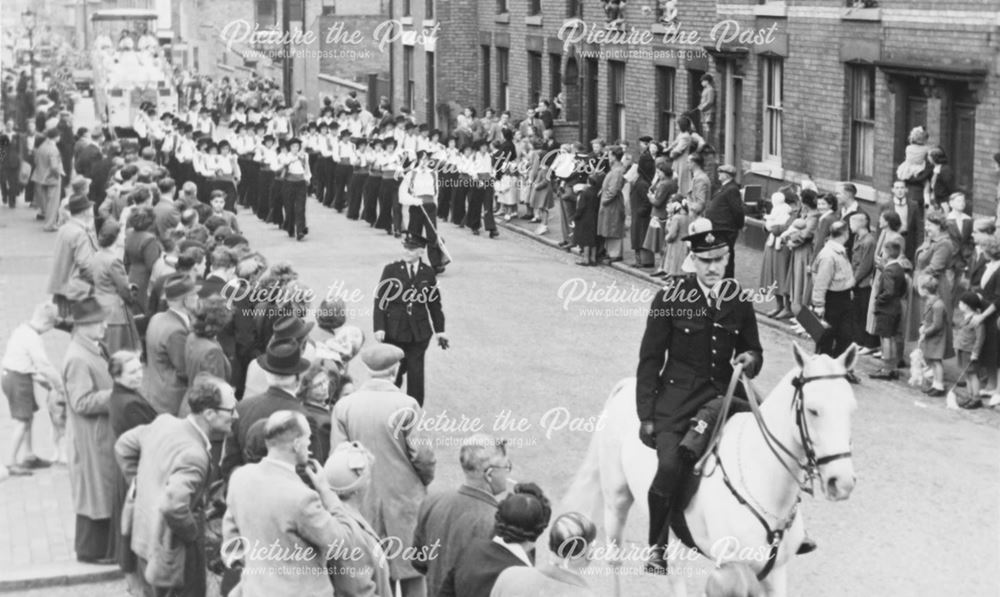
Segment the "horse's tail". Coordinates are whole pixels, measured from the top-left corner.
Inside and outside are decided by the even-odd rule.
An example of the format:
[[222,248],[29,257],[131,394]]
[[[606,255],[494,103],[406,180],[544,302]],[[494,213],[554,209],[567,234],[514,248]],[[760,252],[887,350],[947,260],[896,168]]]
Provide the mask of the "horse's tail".
[[[592,434],[584,460],[577,471],[561,504],[560,512],[564,513],[573,511],[578,512],[587,516],[596,523],[601,520],[603,501],[601,482],[599,449],[601,433],[605,432],[601,427]],[[625,379],[617,383],[609,395],[609,402],[611,397],[615,396],[630,379]],[[604,412],[608,409],[606,402]]]

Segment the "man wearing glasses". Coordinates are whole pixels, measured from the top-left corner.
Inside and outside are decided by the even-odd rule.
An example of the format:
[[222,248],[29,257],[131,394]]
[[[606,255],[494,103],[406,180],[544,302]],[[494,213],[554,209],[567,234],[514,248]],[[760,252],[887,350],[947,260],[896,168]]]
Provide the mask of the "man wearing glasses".
[[505,442],[483,434],[478,434],[465,439],[460,450],[460,462],[466,480],[458,489],[440,492],[428,496],[420,506],[413,544],[417,552],[437,546],[437,558],[414,562],[414,568],[425,576],[429,595],[438,595],[448,570],[454,567],[460,555],[477,539],[490,539],[493,535],[498,502],[514,483],[508,479],[513,466],[507,451]]
[[227,435],[237,417],[235,392],[229,384],[215,376],[203,375],[197,378],[185,397],[192,413],[182,419],[166,413],[149,424],[136,427],[121,436],[115,446],[116,457],[128,484],[135,482],[134,506],[131,526],[131,547],[137,558],[137,578],[146,593],[175,592],[192,595],[206,595],[206,562],[203,531],[205,520],[204,502],[201,498],[210,479],[211,453],[211,437]]

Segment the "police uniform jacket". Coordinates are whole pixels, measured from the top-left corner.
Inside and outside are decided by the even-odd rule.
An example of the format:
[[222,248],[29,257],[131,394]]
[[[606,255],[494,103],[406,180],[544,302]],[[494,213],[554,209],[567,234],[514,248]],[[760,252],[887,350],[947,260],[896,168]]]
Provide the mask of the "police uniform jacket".
[[671,277],[653,300],[640,350],[640,358],[637,373],[637,408],[640,421],[654,421],[656,431],[685,432],[690,420],[702,406],[726,391],[733,369],[731,362],[734,356],[748,351],[755,357],[756,365],[747,373],[756,374],[762,363],[762,349],[752,302],[740,299],[729,281],[721,290],[722,303],[707,301],[694,274]]
[[405,261],[400,260],[386,265],[375,293],[374,316],[374,331],[384,331],[386,340],[398,342],[421,342],[430,340],[434,333],[444,333],[445,321],[435,274],[432,268],[424,262],[419,262],[416,275],[412,277]]

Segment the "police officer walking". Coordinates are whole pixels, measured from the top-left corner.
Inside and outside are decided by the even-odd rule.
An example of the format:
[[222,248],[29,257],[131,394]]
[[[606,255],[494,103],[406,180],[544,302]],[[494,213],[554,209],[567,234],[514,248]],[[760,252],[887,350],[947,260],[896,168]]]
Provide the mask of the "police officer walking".
[[447,349],[450,343],[444,332],[445,321],[434,269],[422,261],[428,242],[423,237],[407,234],[403,241],[404,259],[385,265],[378,287],[375,292],[374,319],[375,337],[377,341],[392,344],[402,349],[405,355],[396,378],[396,385],[402,387],[403,375],[407,378],[407,394],[414,398],[422,407],[424,396],[424,357],[430,341],[435,334],[442,349]]
[[[647,570],[654,573],[666,574],[665,546],[672,510],[683,506],[672,503],[692,464],[681,456],[680,445],[700,410],[725,392],[735,364],[740,363],[749,377],[756,375],[762,365],[762,349],[752,302],[740,299],[736,280],[724,280],[733,230],[713,230],[684,237],[690,244],[695,273],[668,278],[653,300],[640,350],[636,396],[641,442],[657,451],[658,468],[648,494],[648,505],[650,514],[649,543],[652,548]],[[741,387],[737,394],[744,396]]]

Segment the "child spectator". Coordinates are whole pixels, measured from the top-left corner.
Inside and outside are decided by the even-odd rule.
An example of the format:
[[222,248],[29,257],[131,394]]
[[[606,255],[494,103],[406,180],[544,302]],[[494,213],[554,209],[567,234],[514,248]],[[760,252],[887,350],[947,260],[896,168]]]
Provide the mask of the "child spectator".
[[954,357],[954,353],[949,332],[947,311],[943,301],[938,295],[938,278],[925,274],[918,279],[917,287],[924,304],[922,320],[922,324],[919,329],[919,345],[926,361],[933,373],[932,386],[924,391],[930,397],[945,397],[943,360]]
[[604,175],[596,172],[588,178],[588,185],[579,195],[579,200],[573,220],[573,238],[580,247],[582,258],[577,264],[583,266],[597,266],[597,225],[601,187],[604,179]]
[[682,238],[687,235],[688,228],[693,218],[689,214],[683,202],[679,201],[671,201],[667,207],[668,217],[665,226],[665,231],[663,241],[663,257],[660,270],[656,275],[664,277],[681,273],[681,269],[687,254],[687,250]]
[[[231,230],[237,234],[241,234],[236,214],[230,211],[225,211],[226,200],[227,196],[225,191],[220,190],[216,190],[211,193],[210,203],[212,210],[212,217],[218,217],[223,219],[225,223]],[[206,226],[208,221],[206,218]]]
[[985,336],[984,323],[977,317],[984,310],[985,304],[980,296],[974,292],[966,292],[959,298],[958,309],[959,313],[955,322],[954,337],[955,347],[958,357],[958,365],[963,377],[960,381],[965,381],[968,391],[968,400],[958,403],[947,403],[948,408],[977,408],[981,406],[979,371],[979,355],[982,348]]
[[907,262],[902,256],[902,245],[899,240],[893,239],[884,242],[883,255],[887,260],[882,270],[878,292],[874,301],[875,334],[880,338],[883,366],[869,375],[872,379],[894,380],[898,378],[897,367],[903,355],[902,314],[903,310],[903,300],[907,292]]
[[905,149],[905,160],[898,166],[896,174],[898,179],[905,181],[909,179],[914,178],[921,174],[927,166],[927,156],[930,148],[927,146],[928,136],[926,129],[922,126],[918,126],[911,131],[908,137],[908,144]]

